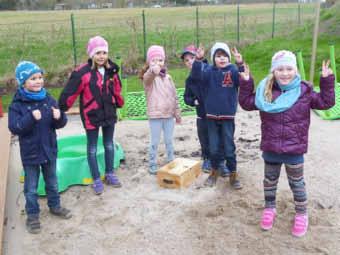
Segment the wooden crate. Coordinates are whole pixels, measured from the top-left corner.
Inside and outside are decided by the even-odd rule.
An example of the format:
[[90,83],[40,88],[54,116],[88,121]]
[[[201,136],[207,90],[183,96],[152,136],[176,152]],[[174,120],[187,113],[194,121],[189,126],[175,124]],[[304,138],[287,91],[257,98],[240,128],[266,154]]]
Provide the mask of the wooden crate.
[[180,188],[187,187],[200,175],[201,171],[201,165],[199,161],[183,158],[176,158],[175,160],[167,164],[159,169],[157,173],[157,179],[160,186],[167,188]]

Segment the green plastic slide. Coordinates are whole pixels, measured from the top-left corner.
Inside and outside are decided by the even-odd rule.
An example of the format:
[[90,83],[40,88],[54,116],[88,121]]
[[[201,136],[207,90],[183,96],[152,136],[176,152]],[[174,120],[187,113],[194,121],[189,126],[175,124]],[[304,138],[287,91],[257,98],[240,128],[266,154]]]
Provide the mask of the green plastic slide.
[[[331,108],[327,110],[314,110],[322,119],[327,120],[331,120],[340,119],[340,83],[337,82],[337,77],[335,57],[335,52],[334,45],[330,45],[329,50],[330,48],[330,55],[331,67],[333,71],[335,78],[335,100],[336,104]],[[303,80],[306,80],[305,72],[304,67],[303,61],[302,54],[301,52],[298,52],[297,58],[299,66],[299,71]],[[314,89],[316,92],[320,92],[320,88],[317,86],[315,86]]]
[[[87,143],[85,134],[78,136],[71,136],[58,139],[58,144],[57,173],[59,192],[65,191],[69,186],[76,185],[87,185],[93,182],[87,159]],[[102,137],[98,137],[98,142],[97,155],[98,165],[102,178],[104,175],[105,170],[104,149],[102,141]],[[115,143],[114,165],[114,169],[118,168],[121,161],[125,159],[124,153],[122,148],[119,143]],[[45,188],[45,184],[41,173],[38,186],[38,194],[42,196],[46,195]],[[24,172],[22,172],[20,179],[23,183],[24,179]]]

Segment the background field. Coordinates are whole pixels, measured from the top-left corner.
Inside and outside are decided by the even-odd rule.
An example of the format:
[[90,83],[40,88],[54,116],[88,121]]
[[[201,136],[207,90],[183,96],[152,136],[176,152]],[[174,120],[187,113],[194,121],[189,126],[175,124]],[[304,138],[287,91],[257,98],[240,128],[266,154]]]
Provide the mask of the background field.
[[[314,24],[315,5],[309,4],[275,4],[275,17],[273,22],[273,4],[257,4],[255,5],[240,5],[238,10],[237,5],[205,6],[197,7],[113,9],[69,11],[23,12],[1,12],[0,17],[0,86],[6,86],[10,92],[15,88],[14,71],[15,67],[20,60],[26,59],[36,62],[46,70],[46,80],[51,93],[57,97],[66,81],[70,72],[74,66],[86,60],[86,45],[89,38],[98,34],[103,36],[109,41],[111,58],[119,56],[122,58],[124,75],[128,77],[128,92],[141,90],[141,85],[135,74],[139,68],[143,65],[145,48],[153,44],[160,44],[165,46],[167,54],[169,70],[173,77],[178,87],[182,87],[188,71],[183,68],[178,57],[182,47],[190,43],[202,43],[208,50],[215,41],[225,41],[231,46],[238,46],[242,52],[246,61],[250,64],[255,80],[258,81],[267,74],[272,54],[279,49],[288,49],[294,51],[302,50],[305,60],[305,67],[308,75],[312,41],[311,36]],[[317,64],[319,68],[322,59],[328,58],[328,43],[340,45],[339,35],[327,32],[319,36]],[[326,22],[339,16],[339,7],[328,10],[323,10],[321,22]],[[71,18],[73,12],[74,22],[75,48],[73,44]],[[144,41],[142,12],[145,14],[145,45]],[[6,109],[11,96],[4,96],[4,103]],[[336,47],[336,55],[340,56],[340,48]],[[319,78],[316,74],[315,81]]]

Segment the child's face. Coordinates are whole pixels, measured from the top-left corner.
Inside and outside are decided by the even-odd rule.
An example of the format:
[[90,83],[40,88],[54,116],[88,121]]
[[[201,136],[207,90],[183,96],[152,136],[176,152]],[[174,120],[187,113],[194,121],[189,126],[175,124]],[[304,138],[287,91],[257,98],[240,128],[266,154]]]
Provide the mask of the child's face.
[[186,67],[190,70],[192,69],[192,65],[195,59],[195,56],[189,53],[188,53],[184,55],[183,61]]
[[93,61],[100,67],[104,66],[108,59],[108,53],[104,51],[100,51],[96,53],[93,57]]
[[287,85],[294,79],[297,74],[297,70],[294,68],[290,66],[280,66],[274,70],[274,76],[277,82],[281,85]]
[[226,67],[229,63],[229,59],[228,55],[223,51],[219,50],[215,53],[215,55],[214,59],[216,67],[218,68],[222,68]]
[[158,65],[159,66],[162,68],[163,68],[165,64],[165,60],[163,58],[159,57],[156,57],[152,58],[150,62],[150,66]]
[[24,88],[29,91],[34,92],[39,92],[42,88],[44,85],[44,81],[42,73],[35,73],[26,80],[24,84]]

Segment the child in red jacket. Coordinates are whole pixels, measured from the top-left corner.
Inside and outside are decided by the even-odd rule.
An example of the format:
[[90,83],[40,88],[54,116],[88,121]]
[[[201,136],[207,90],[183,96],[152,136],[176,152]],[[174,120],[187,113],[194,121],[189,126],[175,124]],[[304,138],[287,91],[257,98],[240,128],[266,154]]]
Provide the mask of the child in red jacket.
[[114,156],[114,147],[113,140],[115,124],[117,120],[116,108],[122,107],[124,103],[121,93],[121,83],[118,72],[120,68],[108,58],[108,44],[106,40],[98,35],[89,40],[87,47],[87,52],[89,56],[88,62],[81,65],[73,71],[70,78],[59,99],[59,105],[61,110],[66,111],[72,106],[78,96],[80,95],[79,103],[81,119],[86,130],[87,142],[87,152],[88,162],[93,179],[93,189],[98,196],[105,189],[101,180],[96,156],[97,152],[97,144],[99,129],[102,128],[104,149],[105,149],[105,182],[114,187],[121,187],[121,184],[113,170]]

